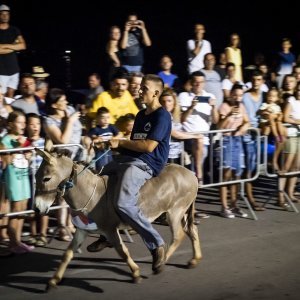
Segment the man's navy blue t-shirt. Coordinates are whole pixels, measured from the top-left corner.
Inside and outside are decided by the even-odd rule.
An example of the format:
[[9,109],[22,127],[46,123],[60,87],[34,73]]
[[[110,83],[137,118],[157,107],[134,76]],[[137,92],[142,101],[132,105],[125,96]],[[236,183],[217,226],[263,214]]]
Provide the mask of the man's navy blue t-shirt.
[[153,171],[153,175],[156,176],[161,172],[167,161],[169,152],[169,146],[171,131],[171,114],[161,107],[149,114],[145,114],[146,110],[142,110],[138,113],[136,117],[131,135],[131,140],[144,140],[148,139],[157,141],[159,143],[152,153],[145,153],[133,151],[126,149],[125,148],[123,154],[138,158],[147,164]]

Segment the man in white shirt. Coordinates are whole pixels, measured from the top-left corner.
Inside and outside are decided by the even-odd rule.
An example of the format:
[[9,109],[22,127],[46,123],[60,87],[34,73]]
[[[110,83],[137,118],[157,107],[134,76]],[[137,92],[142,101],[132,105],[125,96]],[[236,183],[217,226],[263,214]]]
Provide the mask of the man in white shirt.
[[204,57],[206,53],[210,53],[212,52],[211,45],[209,41],[203,39],[205,31],[205,29],[204,25],[200,24],[195,24],[194,30],[195,36],[194,38],[187,41],[188,66],[188,70],[189,74],[204,68]]
[[[205,91],[203,88],[205,84],[205,76],[202,72],[198,71],[191,74],[191,82],[192,88],[191,92],[181,92],[178,97],[183,112],[182,115],[182,121],[184,130],[188,132],[195,133],[201,131],[206,131],[210,130],[211,122],[215,124],[218,122],[219,116],[216,104],[216,99],[214,95]],[[203,179],[202,172],[202,164],[207,154],[207,145],[209,145],[209,140],[207,136],[202,139],[193,139],[192,152],[195,163],[195,170],[199,185],[200,187]]]

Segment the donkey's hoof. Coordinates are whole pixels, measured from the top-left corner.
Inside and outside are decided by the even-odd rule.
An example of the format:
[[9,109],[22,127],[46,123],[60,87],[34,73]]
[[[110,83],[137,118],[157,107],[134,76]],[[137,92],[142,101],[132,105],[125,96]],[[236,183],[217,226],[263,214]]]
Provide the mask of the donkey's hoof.
[[133,283],[137,284],[141,283],[142,279],[142,277],[140,276],[136,277],[134,277],[132,278],[133,282]]
[[187,268],[190,269],[194,268],[200,263],[200,259],[191,259],[188,263]]
[[48,293],[54,290],[55,289],[57,289],[57,285],[53,283],[49,282],[48,283],[46,287],[45,292]]

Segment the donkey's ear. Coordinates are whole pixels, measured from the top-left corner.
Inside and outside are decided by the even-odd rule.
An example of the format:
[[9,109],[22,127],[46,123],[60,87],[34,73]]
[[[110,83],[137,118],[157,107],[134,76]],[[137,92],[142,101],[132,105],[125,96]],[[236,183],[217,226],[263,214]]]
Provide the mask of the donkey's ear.
[[41,150],[37,148],[35,148],[36,153],[42,157],[44,157],[42,158],[50,164],[54,165],[56,161],[55,157],[54,157],[49,153],[45,151]]
[[47,138],[46,138],[44,150],[50,153],[51,153],[53,149],[53,143],[51,139]]

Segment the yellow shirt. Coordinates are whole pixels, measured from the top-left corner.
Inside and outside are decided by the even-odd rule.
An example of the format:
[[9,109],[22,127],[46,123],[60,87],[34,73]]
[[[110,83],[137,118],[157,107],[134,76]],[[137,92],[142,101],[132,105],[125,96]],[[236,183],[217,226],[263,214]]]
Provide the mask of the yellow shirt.
[[236,68],[235,78],[238,82],[239,81],[243,82],[242,65],[242,59],[241,50],[238,48],[227,47],[225,50],[226,55],[227,63],[234,63]]
[[105,107],[110,111],[111,119],[111,124],[114,124],[119,117],[129,113],[136,115],[139,111],[131,95],[128,91],[125,91],[123,95],[120,97],[112,98],[112,96],[110,92],[105,91],[100,94],[93,102],[92,106],[89,110],[87,115],[91,118],[95,118],[97,111],[100,107]]

